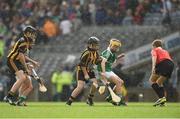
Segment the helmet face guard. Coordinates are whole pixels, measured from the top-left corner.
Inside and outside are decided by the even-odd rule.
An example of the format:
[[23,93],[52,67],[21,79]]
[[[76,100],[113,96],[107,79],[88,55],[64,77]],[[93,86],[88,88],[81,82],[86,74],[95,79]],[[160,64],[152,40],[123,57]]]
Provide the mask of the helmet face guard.
[[116,39],[111,39],[110,42],[109,46],[113,52],[118,52],[120,47],[122,46],[120,45],[122,45],[120,41]]
[[99,48],[99,39],[96,37],[90,37],[88,40],[88,41],[87,45],[89,49],[93,51],[97,51]]
[[30,26],[28,26],[28,28],[27,26],[23,32],[24,36],[28,39],[29,42],[33,44],[33,42],[34,44],[37,37],[37,31],[34,27]]
[[88,44],[88,48],[93,51],[94,50],[95,51],[99,49],[99,44]]
[[27,40],[31,43],[35,43],[35,40],[37,36],[36,33],[32,33],[28,32],[23,35],[27,38],[29,39]]

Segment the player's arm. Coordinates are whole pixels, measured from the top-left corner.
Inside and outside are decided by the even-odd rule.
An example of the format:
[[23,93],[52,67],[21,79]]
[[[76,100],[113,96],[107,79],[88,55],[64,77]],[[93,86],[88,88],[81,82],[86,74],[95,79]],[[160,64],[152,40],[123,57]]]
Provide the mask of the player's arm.
[[97,52],[97,58],[95,64],[97,65],[101,63],[102,62],[102,58]]
[[107,60],[106,58],[102,57],[101,67],[102,71],[102,73],[105,73],[105,67]]
[[122,53],[118,55],[115,61],[112,66],[113,67],[117,66],[118,65],[120,60],[121,60],[121,57],[122,59],[125,55],[126,54]]
[[24,67],[27,73],[30,74],[30,72],[26,63],[25,53],[27,49],[26,43],[23,42],[19,45],[18,50],[19,53],[18,58],[19,60]]
[[106,72],[105,68],[107,60],[106,58],[102,57],[101,66],[102,72],[101,73],[101,78],[102,76],[101,80],[105,83],[103,84],[109,84],[106,78],[105,72]]
[[21,51],[18,56],[18,58],[21,63],[24,67],[27,73],[30,74],[30,72],[26,63],[25,56]]
[[28,62],[31,62],[33,65],[38,67],[39,65],[39,63],[32,59],[27,56],[25,56],[25,60]]
[[125,55],[126,54],[122,53],[117,56],[117,60],[118,60],[124,57]]
[[157,59],[157,54],[153,49],[151,53],[152,57],[152,73],[154,73],[155,69],[155,67]]
[[87,67],[88,63],[87,62],[89,55],[89,53],[85,53],[84,56],[83,54],[80,60],[80,64],[79,64],[81,68],[85,78],[87,81],[89,78],[89,76],[87,70],[88,65]]
[[86,67],[82,66],[81,68],[83,72],[85,79],[88,80],[90,78],[87,71]]

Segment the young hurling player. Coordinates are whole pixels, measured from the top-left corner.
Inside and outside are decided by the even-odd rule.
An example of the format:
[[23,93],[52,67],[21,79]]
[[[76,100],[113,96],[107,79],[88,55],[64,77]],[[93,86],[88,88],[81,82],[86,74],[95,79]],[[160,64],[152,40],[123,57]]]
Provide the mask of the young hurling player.
[[86,82],[91,79],[92,83],[93,82],[90,90],[90,94],[89,94],[87,102],[89,105],[93,105],[92,98],[94,93],[98,87],[97,81],[95,77],[95,74],[93,70],[93,66],[99,62],[101,60],[97,51],[99,50],[99,39],[95,37],[90,37],[88,40],[87,44],[87,48],[85,50],[81,55],[80,59],[80,63],[77,66],[76,72],[77,82],[77,86],[73,91],[70,97],[66,103],[67,105],[71,105],[71,104],[81,91],[83,90],[85,83]]
[[[114,88],[113,89],[116,94],[121,98],[122,98],[121,90],[123,83],[124,83],[122,79],[115,74],[112,70],[112,67],[115,62],[120,58],[124,57],[124,54],[121,54],[117,56],[116,54],[119,50],[119,49],[121,46],[121,42],[119,40],[115,39],[111,39],[110,42],[109,47],[101,53],[102,61],[98,66],[97,68],[101,76],[101,80],[107,84],[105,85],[109,85],[109,82],[115,84]],[[114,103],[112,100],[112,98],[110,95],[105,99],[109,102],[110,102],[115,105],[126,105],[123,99],[120,99],[122,100],[118,103]]]
[[31,62],[34,66],[38,66],[39,65],[38,62],[37,62],[33,60],[27,56],[26,57],[26,53],[34,43],[37,35],[37,31],[34,27],[30,26],[27,26],[23,32],[23,37],[20,37],[15,44],[10,52],[7,57],[7,65],[9,68],[11,72],[16,77],[16,81],[8,93],[8,95],[3,99],[7,102],[12,105],[16,105],[16,93],[19,89],[21,87],[23,88],[24,86],[22,85],[26,85],[26,89],[25,87],[22,92],[22,89],[20,92],[22,96],[18,99],[21,99],[17,102],[23,102],[23,100],[25,100],[27,95],[32,89],[31,81],[27,78],[30,73],[31,73],[27,65],[27,62]]

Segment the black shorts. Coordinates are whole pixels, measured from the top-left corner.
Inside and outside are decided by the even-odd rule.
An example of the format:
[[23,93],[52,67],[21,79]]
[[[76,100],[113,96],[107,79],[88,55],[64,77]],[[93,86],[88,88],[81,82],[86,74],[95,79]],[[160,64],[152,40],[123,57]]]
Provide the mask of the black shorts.
[[[86,82],[86,80],[84,76],[84,74],[82,70],[77,70],[76,73],[77,80],[81,80]],[[91,72],[88,72],[88,74],[90,78],[90,79],[95,78],[95,73],[93,71],[89,71]]]
[[[25,67],[19,62],[21,61],[15,60],[13,61],[15,65],[15,67],[19,70],[17,71],[21,70],[25,71]],[[7,61],[7,66],[9,67],[10,73],[16,74],[14,73],[16,72],[13,66],[11,65],[13,65],[9,59]]]
[[156,64],[155,69],[155,73],[159,75],[166,76],[164,77],[170,78],[174,68],[174,63],[170,60],[167,59],[160,62],[161,63]]

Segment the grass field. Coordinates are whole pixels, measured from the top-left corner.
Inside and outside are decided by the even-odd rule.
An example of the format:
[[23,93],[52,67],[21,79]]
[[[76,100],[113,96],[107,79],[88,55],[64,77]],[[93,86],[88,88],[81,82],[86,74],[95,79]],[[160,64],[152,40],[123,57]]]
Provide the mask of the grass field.
[[84,103],[75,103],[74,102],[72,106],[66,106],[65,103],[42,102],[35,103],[31,102],[32,103],[29,102],[27,107],[23,107],[11,106],[5,103],[0,103],[0,118],[51,118],[123,118],[153,118],[180,118],[180,103],[168,103],[166,107],[154,107],[153,108],[152,103],[128,103],[128,107],[112,106],[111,104],[107,103],[95,103],[95,106],[90,107]]

